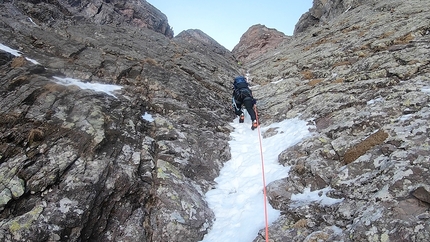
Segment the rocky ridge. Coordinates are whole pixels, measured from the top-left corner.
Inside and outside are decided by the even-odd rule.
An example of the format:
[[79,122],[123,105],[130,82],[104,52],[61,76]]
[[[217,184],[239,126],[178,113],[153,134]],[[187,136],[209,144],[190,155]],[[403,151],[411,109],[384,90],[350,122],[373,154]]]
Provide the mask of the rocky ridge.
[[318,27],[326,25],[330,23],[334,19],[346,12],[350,10],[358,7],[365,4],[373,4],[366,0],[345,0],[341,1],[335,0],[314,0],[312,8],[306,13],[302,15],[295,27],[294,33],[295,35],[313,27]]
[[[204,200],[204,193],[210,189],[223,163],[229,159],[228,143],[232,114],[229,106],[231,77],[249,69],[263,125],[288,118],[299,117],[309,122],[314,136],[279,154],[279,163],[293,166],[288,177],[268,185],[269,202],[283,214],[268,230],[272,241],[428,241],[430,226],[429,203],[429,100],[429,3],[418,0],[405,2],[397,0],[372,1],[316,1],[309,13],[325,22],[307,23],[304,16],[296,26],[304,26],[291,38],[284,40],[239,66],[234,56],[201,31],[188,30],[173,38],[161,28],[151,27],[151,18],[137,17],[145,23],[140,25],[130,19],[130,9],[146,9],[146,1],[16,1],[1,1],[0,42],[39,62],[35,64],[0,50],[0,173],[0,238],[4,241],[200,241],[210,228],[213,217]],[[72,77],[89,84],[111,84],[123,87],[112,95],[55,83],[53,76]],[[336,204],[325,204],[323,200],[298,205],[294,196],[306,190],[338,200]],[[155,120],[150,122],[141,116],[149,112]],[[158,10],[150,10],[147,16],[161,16]],[[254,241],[265,241],[263,230]],[[271,129],[264,137],[277,131]]]
[[274,51],[280,43],[292,37],[287,36],[283,33],[275,29],[269,28],[260,24],[256,25],[252,26],[242,35],[240,40],[238,44],[233,48],[232,53],[239,62],[239,64],[245,64],[253,60],[258,59],[259,56],[265,53]]

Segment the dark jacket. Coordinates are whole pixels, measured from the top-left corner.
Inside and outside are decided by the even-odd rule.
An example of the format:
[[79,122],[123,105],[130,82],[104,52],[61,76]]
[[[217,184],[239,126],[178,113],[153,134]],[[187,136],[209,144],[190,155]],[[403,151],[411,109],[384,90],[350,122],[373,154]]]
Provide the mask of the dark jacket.
[[239,103],[243,103],[243,100],[248,97],[249,98],[253,99],[252,91],[251,91],[247,82],[243,82],[236,85],[233,89],[233,98]]

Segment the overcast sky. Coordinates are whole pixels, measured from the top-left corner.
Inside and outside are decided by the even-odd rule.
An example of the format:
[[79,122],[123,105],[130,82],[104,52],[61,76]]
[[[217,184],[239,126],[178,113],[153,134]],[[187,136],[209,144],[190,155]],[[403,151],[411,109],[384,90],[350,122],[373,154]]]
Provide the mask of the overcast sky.
[[296,24],[301,16],[312,7],[312,0],[270,0],[266,1],[258,0],[223,0],[213,1],[191,0],[146,0],[152,5],[161,11],[167,16],[169,24],[173,29],[175,36],[184,30],[193,29],[200,29],[228,49],[232,50],[239,41],[241,36],[252,26],[256,24],[262,24],[269,28],[274,28],[282,32],[287,35],[292,35]]

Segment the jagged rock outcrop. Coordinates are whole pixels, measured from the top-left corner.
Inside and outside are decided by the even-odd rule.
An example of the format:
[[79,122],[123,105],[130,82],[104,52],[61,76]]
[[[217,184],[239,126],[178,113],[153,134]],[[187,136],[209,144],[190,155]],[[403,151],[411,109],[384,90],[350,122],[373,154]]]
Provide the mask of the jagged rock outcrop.
[[305,31],[309,28],[318,26],[322,26],[328,24],[332,20],[342,14],[363,4],[373,4],[372,2],[365,0],[345,0],[341,1],[337,0],[314,0],[312,8],[306,13],[302,15],[295,27],[294,34],[297,34]]
[[272,28],[267,28],[266,26],[259,24],[252,26],[242,35],[239,43],[233,48],[232,53],[241,64],[245,64],[252,61],[257,58],[261,55],[275,50],[280,43],[290,38],[290,36],[287,36],[283,33]]
[[[212,38],[200,30],[196,29],[191,29],[189,30],[185,30],[178,34],[175,38],[177,41],[181,41],[186,43],[192,49],[188,51],[196,51],[206,56],[210,56],[213,52],[219,54],[228,58],[232,61],[236,60],[232,53],[225,48],[217,42]],[[217,63],[216,66],[221,65],[226,65],[223,63]]]
[[6,0],[1,2],[5,4],[3,7],[7,8],[9,12],[4,12],[4,14],[13,14],[14,20],[29,21],[29,18],[42,22],[48,26],[57,27],[64,25],[72,25],[84,21],[103,25],[122,26],[134,26],[140,28],[150,29],[163,34],[171,39],[174,34],[168,23],[167,17],[163,13],[147,2],[143,0],[133,0],[129,1],[117,0],[104,1],[100,0],[88,1],[90,0],[75,0],[63,1],[59,0],[47,1],[40,0],[22,1],[14,1]]

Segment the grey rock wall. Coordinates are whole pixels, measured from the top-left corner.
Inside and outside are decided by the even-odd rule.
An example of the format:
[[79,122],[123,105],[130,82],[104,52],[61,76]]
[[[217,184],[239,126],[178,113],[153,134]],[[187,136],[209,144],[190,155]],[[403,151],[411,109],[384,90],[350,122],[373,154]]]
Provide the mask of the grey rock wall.
[[[269,200],[274,207],[281,210],[282,216],[270,228],[271,240],[280,241],[429,241],[429,205],[426,198],[430,193],[429,177],[429,109],[430,93],[429,56],[430,25],[429,12],[430,6],[427,1],[379,1],[375,3],[359,5],[335,17],[322,26],[315,26],[295,35],[293,39],[280,44],[277,51],[266,54],[245,67],[250,70],[252,82],[262,85],[255,87],[254,92],[259,100],[259,107],[262,123],[275,121],[299,116],[315,125],[314,136],[279,154],[279,163],[292,166],[289,177],[268,185]],[[291,197],[306,191],[319,193],[320,201],[300,205]],[[333,204],[327,204],[325,198],[342,200]],[[255,241],[264,241],[264,230]]]
[[370,0],[314,0],[312,8],[306,13],[302,15],[298,22],[295,26],[294,35],[305,31],[313,27],[323,26],[329,23],[330,21],[347,12],[362,5],[374,6],[378,1]]
[[[23,56],[37,60],[37,64],[1,51],[0,82],[0,175],[0,241],[199,241],[212,223],[213,215],[203,198],[204,192],[211,188],[221,166],[230,156],[227,142],[230,128],[225,121],[232,118],[229,105],[219,100],[229,100],[230,79],[239,72],[229,51],[208,41],[210,37],[196,31],[190,31],[191,36],[172,38],[154,28],[163,16],[156,11],[146,13],[144,9],[148,6],[145,1],[84,2],[80,1],[8,1],[0,6],[0,43],[19,51]],[[58,84],[53,77],[77,79],[88,85],[109,84],[123,87],[112,96],[104,93]],[[155,119],[151,122],[141,117],[147,112]],[[136,10],[129,22],[126,17],[130,9]],[[135,24],[139,20],[145,21],[145,25]]]

